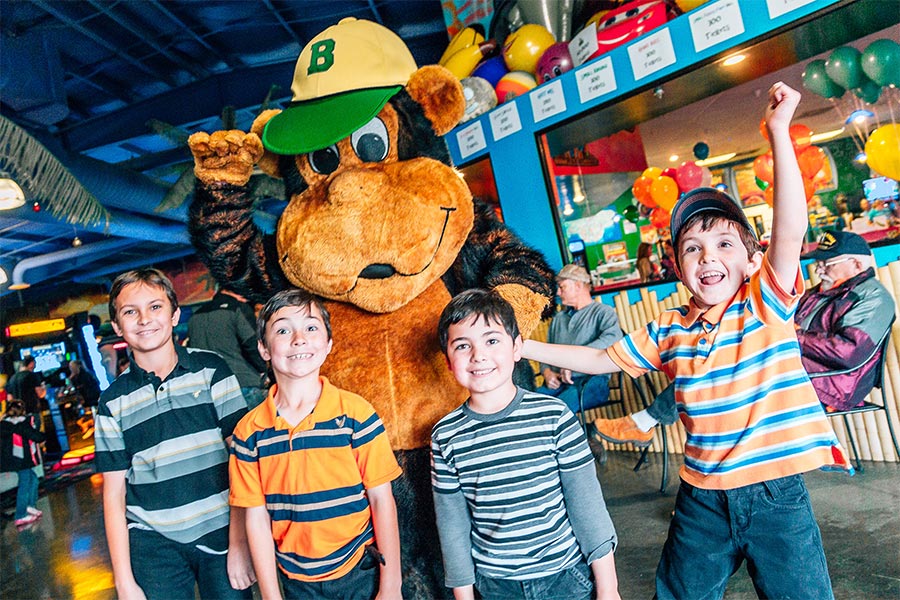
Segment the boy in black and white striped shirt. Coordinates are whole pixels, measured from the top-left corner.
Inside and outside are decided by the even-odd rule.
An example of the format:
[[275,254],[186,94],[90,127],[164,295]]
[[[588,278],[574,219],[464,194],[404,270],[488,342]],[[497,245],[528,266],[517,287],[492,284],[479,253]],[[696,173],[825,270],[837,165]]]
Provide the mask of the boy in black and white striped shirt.
[[593,458],[577,420],[561,400],[519,389],[512,381],[513,366],[521,357],[522,344],[512,307],[497,293],[472,289],[455,297],[446,307],[439,322],[439,337],[455,379],[471,392],[468,401],[439,421],[432,430],[432,485],[447,586],[452,588],[457,600],[474,598],[473,584],[484,598],[619,599],[613,552],[618,541],[597,481]]

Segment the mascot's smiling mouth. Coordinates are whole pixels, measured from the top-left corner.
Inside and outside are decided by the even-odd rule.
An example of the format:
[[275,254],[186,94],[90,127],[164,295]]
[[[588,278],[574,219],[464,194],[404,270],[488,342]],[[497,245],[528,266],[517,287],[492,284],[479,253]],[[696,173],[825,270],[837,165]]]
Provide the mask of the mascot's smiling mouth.
[[[358,279],[386,279],[394,275],[398,275],[404,277],[409,277],[419,275],[431,266],[442,244],[443,239],[449,220],[450,213],[454,212],[457,208],[445,207],[440,207],[440,210],[445,211],[445,217],[440,237],[429,260],[418,272],[412,273],[398,273],[394,267],[389,264],[379,263],[371,264],[364,268],[357,276]],[[356,287],[356,283],[351,290]]]

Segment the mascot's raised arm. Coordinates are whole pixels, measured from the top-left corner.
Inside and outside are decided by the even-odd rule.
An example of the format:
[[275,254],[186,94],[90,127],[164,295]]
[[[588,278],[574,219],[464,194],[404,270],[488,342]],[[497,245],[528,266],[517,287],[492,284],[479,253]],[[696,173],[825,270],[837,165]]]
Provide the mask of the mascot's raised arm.
[[[293,103],[283,111],[266,111],[255,120],[250,133],[231,131],[193,134],[189,141],[198,182],[190,218],[191,237],[216,281],[260,303],[283,287],[296,286],[325,297],[332,315],[334,347],[321,371],[335,384],[365,397],[379,412],[405,475],[394,484],[401,531],[405,598],[436,598],[444,595],[429,479],[430,427],[465,400],[465,390],[458,386],[446,366],[435,332],[440,313],[453,294],[475,287],[495,289],[513,304],[523,335],[527,335],[539,321],[553,294],[553,273],[540,254],[521,243],[485,205],[474,202],[467,185],[452,165],[442,136],[458,124],[466,104],[459,81],[441,66],[417,67],[405,44],[392,31],[372,22],[347,18],[316,36],[300,53],[292,85]],[[253,223],[249,180],[254,167],[284,180],[289,203],[279,219],[275,235],[265,234]]]

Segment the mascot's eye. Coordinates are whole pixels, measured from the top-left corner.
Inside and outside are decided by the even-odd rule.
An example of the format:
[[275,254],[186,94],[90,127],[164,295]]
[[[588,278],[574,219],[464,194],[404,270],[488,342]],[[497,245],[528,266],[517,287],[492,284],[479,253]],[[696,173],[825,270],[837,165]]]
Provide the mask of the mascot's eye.
[[332,145],[325,148],[309,153],[307,156],[310,166],[315,172],[326,175],[330,174],[338,169],[340,162],[340,155],[336,145]]
[[388,153],[389,141],[387,128],[381,119],[376,117],[351,135],[351,144],[358,157],[364,162],[379,162],[385,159]]

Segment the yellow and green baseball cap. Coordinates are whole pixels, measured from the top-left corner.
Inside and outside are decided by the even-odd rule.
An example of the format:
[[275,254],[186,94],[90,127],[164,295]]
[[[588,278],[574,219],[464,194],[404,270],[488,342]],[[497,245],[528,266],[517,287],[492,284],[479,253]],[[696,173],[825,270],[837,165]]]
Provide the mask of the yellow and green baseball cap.
[[349,17],[328,28],[311,40],[303,49],[296,64],[292,87],[293,99],[289,107],[268,121],[263,131],[262,142],[268,150],[277,154],[301,154],[324,148],[347,136],[377,115],[391,97],[403,88],[417,68],[414,60],[405,43],[392,31],[374,22]]

